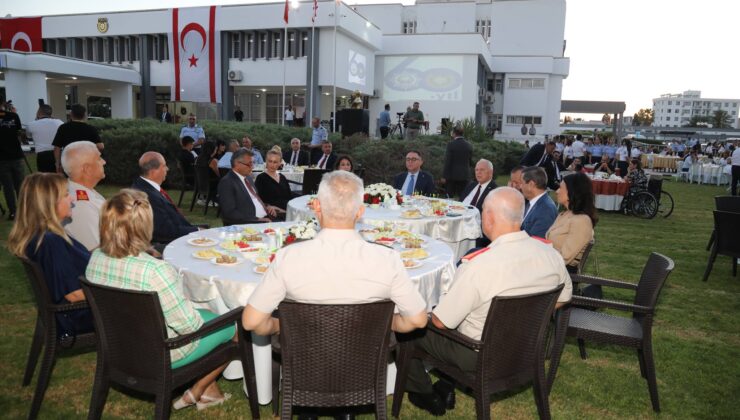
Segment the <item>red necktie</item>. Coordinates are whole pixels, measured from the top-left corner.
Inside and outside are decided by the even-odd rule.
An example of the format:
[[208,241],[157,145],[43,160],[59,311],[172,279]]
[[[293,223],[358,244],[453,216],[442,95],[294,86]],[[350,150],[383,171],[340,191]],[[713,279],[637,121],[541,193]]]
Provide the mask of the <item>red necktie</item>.
[[323,156],[318,165],[319,168],[321,169],[325,169],[325,165],[324,167],[327,157],[327,155],[323,155]]
[[470,203],[471,206],[476,206],[480,193],[481,189],[481,185],[479,184],[475,194],[474,195]]
[[245,177],[244,181],[247,188],[250,193],[251,194],[255,197],[256,197],[258,201],[262,206],[265,211],[267,211],[266,207],[261,199],[253,187],[248,181]]
[[180,210],[175,204],[174,202],[168,194],[164,189],[160,188],[160,192],[175,208],[178,212],[178,213],[182,214]]

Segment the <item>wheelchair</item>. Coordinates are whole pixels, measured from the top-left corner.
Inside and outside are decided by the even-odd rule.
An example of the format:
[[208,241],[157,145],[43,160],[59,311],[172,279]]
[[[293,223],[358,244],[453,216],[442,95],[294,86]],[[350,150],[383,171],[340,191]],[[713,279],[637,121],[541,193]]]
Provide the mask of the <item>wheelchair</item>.
[[646,189],[628,193],[623,200],[621,210],[627,214],[631,214],[644,219],[653,219],[657,214],[665,218],[671,215],[674,209],[674,201],[671,195],[666,191],[662,189],[663,180],[661,175],[651,175],[648,179],[648,184]]

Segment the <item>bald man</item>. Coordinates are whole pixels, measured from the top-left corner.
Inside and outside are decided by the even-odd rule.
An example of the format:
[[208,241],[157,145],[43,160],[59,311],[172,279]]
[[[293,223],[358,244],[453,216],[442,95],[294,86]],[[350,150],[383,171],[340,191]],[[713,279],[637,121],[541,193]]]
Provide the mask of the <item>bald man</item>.
[[106,162],[102,159],[99,149],[94,143],[87,141],[78,141],[71,144],[63,149],[61,156],[61,166],[69,178],[68,183],[69,195],[73,198],[74,205],[72,212],[71,222],[65,224],[64,228],[67,234],[79,241],[90,251],[99,247],[100,241],[99,228],[100,210],[106,199],[95,190],[96,185],[105,177],[104,166]]
[[166,244],[178,238],[198,230],[198,227],[191,224],[187,221],[165,190],[161,186],[165,179],[169,169],[163,156],[159,153],[150,151],[143,154],[139,160],[140,176],[134,180],[132,187],[146,193],[152,207],[154,219],[154,227],[152,239],[152,243]]
[[[479,251],[464,257],[450,288],[433,312],[431,320],[435,326],[441,329],[453,329],[473,339],[480,340],[492,299],[497,296],[514,296],[549,291],[561,284],[566,284],[558,299],[558,306],[570,300],[572,291],[571,281],[561,256],[554,248],[530,237],[521,228],[524,210],[524,197],[512,187],[502,187],[494,190],[485,198],[483,214],[483,230],[492,243]],[[420,360],[412,359],[408,379],[409,401],[434,415],[441,415],[454,406],[454,385],[441,380],[433,385]],[[475,370],[478,353],[437,334],[427,333],[415,343],[432,356],[455,364],[462,371],[471,372]]]

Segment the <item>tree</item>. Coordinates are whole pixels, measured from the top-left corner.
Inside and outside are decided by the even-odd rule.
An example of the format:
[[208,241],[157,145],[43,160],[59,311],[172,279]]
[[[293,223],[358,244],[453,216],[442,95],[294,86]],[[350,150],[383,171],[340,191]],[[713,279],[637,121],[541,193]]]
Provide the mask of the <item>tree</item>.
[[648,126],[653,124],[654,118],[654,110],[647,108],[643,108],[633,115],[633,119],[632,126]]
[[608,113],[604,113],[601,120],[603,124],[609,125],[611,122],[611,117]]
[[714,128],[730,128],[732,124],[732,119],[728,112],[721,110],[716,110],[710,120],[710,122],[713,124]]
[[573,122],[573,118],[567,115],[564,117],[563,124],[569,124]]

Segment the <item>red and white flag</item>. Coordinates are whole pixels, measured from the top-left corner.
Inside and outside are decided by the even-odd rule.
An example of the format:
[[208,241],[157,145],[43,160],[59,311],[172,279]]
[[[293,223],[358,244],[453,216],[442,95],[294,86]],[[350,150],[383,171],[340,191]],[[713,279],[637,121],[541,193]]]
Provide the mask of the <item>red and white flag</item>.
[[28,18],[8,18],[0,19],[0,48],[26,52],[38,51],[39,52],[43,51],[41,27],[41,17],[32,17]]
[[174,74],[171,90],[171,98],[176,101],[185,101],[221,103],[220,52],[220,35],[216,27],[216,6],[209,7],[172,9],[172,31],[169,35],[169,44],[172,55],[170,60],[173,64]]
[[286,0],[285,3],[284,9],[284,13],[283,20],[284,20],[286,24],[288,24],[289,18],[289,0]]
[[314,0],[313,5],[313,10],[312,23],[316,21],[315,20],[317,16],[318,4],[318,0]]

